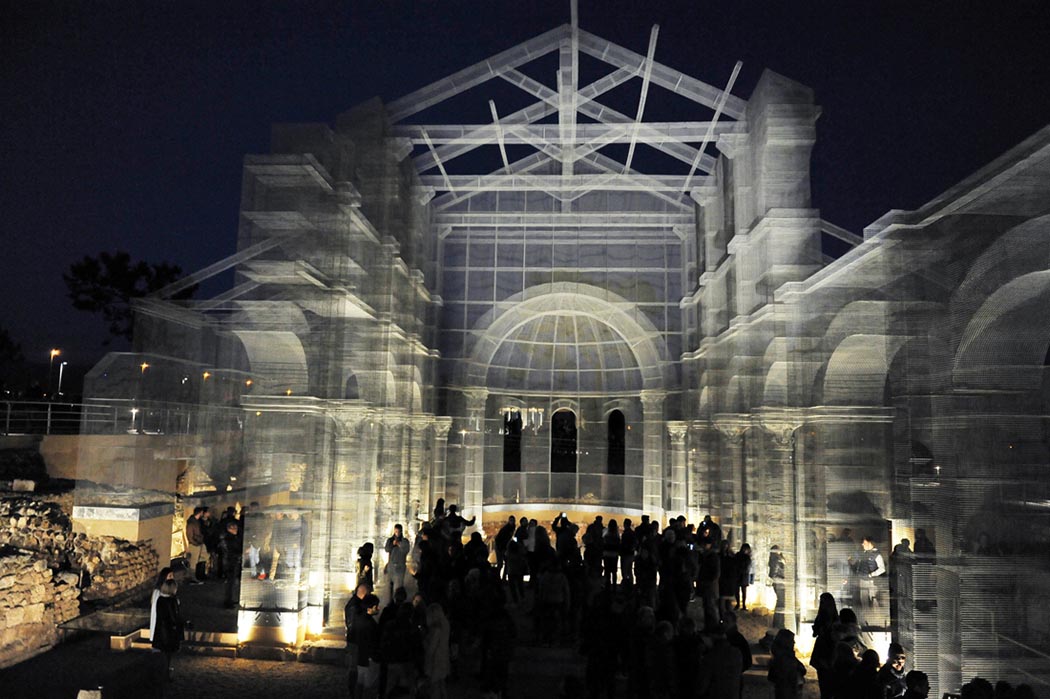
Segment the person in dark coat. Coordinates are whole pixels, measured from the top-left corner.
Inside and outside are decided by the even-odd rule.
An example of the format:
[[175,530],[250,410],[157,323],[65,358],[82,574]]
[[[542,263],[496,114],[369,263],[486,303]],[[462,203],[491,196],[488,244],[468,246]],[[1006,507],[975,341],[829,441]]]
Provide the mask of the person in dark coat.
[[164,654],[167,671],[168,682],[172,680],[174,672],[173,658],[180,648],[183,639],[184,623],[181,615],[177,593],[177,583],[173,580],[166,580],[161,584],[160,593],[156,602],[156,620],[151,642],[152,647]]
[[[402,689],[410,693],[414,691],[422,661],[422,635],[413,622],[413,606],[403,601],[396,605],[392,604],[385,608],[380,618],[379,629],[380,654],[385,675],[381,673],[380,688],[380,696],[392,696],[391,691]],[[395,593],[395,597],[404,593],[404,588],[399,588]],[[395,609],[391,616],[387,616],[387,609]]]
[[356,644],[355,629],[360,618],[366,612],[363,606],[365,599],[369,593],[369,588],[362,584],[357,586],[354,594],[349,599],[344,607],[344,621],[346,633],[346,646],[348,661],[348,686],[351,694],[353,694],[357,679],[357,672],[358,666],[357,662],[359,649]]
[[698,696],[716,699],[738,699],[741,695],[741,685],[743,670],[743,661],[739,650],[728,642],[725,634],[720,631],[710,634],[711,646],[702,657],[699,670]]
[[906,681],[907,689],[904,695],[904,699],[927,699],[929,695],[930,689],[928,675],[922,671],[912,670],[906,674]]
[[374,573],[373,566],[374,544],[368,542],[361,546],[357,552],[358,557],[357,564],[357,585],[366,585],[371,592],[374,588]]
[[886,662],[878,672],[878,681],[883,691],[884,699],[898,699],[903,696],[907,688],[906,674],[904,669],[907,657],[902,646],[896,642],[891,642]]
[[737,586],[735,592],[735,599],[737,608],[746,611],[747,589],[750,585],[752,581],[752,552],[749,543],[744,543],[736,555]]
[[[750,647],[750,643],[747,640],[740,632],[737,625],[737,617],[735,613],[731,611],[727,611],[723,616],[723,625],[725,632],[727,641],[740,652],[742,664],[741,673],[745,672],[753,665],[753,658]],[[741,680],[741,696],[742,696],[743,685]]]
[[610,521],[607,529],[603,536],[603,568],[606,586],[612,587],[616,584],[618,564],[621,542],[621,538],[617,521],[614,519]]
[[525,595],[524,576],[529,572],[523,545],[515,537],[509,542],[506,550],[505,571],[510,589],[512,602],[516,605],[524,601]]
[[467,528],[475,525],[476,521],[476,517],[472,517],[468,520],[459,514],[457,505],[451,505],[449,508],[449,513],[446,518],[445,523],[449,531],[449,540],[461,540],[463,534]]
[[878,653],[872,649],[864,650],[859,663],[852,670],[848,681],[849,687],[847,695],[851,699],[882,699],[882,688],[878,680],[879,660]]
[[771,659],[767,679],[773,684],[775,699],[800,699],[806,670],[805,666],[796,658],[794,647],[794,633],[787,629],[780,629],[774,639],[771,649]]
[[387,555],[387,562],[385,571],[388,582],[389,593],[392,595],[399,588],[404,587],[405,576],[407,571],[407,560],[411,546],[403,533],[403,526],[399,523],[394,525],[393,534],[385,541],[384,548]]
[[496,567],[503,581],[507,580],[507,576],[505,568],[505,556],[507,547],[514,535],[516,528],[516,518],[512,514],[496,535],[494,539],[494,549],[496,557]]
[[467,543],[463,548],[463,558],[466,569],[477,567],[488,567],[488,548],[484,542],[482,534],[478,530],[471,533]]
[[239,600],[241,572],[243,555],[243,541],[239,531],[239,525],[237,520],[231,518],[226,521],[225,530],[217,546],[223,566],[222,574],[225,579],[225,598],[224,603],[226,608],[234,608]]
[[835,646],[832,667],[831,688],[832,696],[836,698],[850,696],[851,686],[850,682],[852,673],[859,662],[858,657],[853,646],[846,642],[838,641]]
[[817,615],[812,627],[815,640],[809,665],[816,669],[821,699],[832,699],[832,670],[836,641],[833,636],[832,629],[838,619],[838,613],[834,597],[829,593],[825,592],[820,595]]
[[373,594],[367,594],[360,605],[364,608],[364,613],[358,615],[353,626],[354,641],[357,647],[357,674],[354,695],[355,699],[372,696],[378,685],[380,662],[380,640],[376,617],[379,613],[379,598]]
[[700,556],[700,569],[698,579],[700,594],[702,598],[705,624],[705,629],[710,630],[716,629],[720,623],[719,602],[719,583],[721,563],[718,553],[714,548],[714,541],[709,538],[702,540],[702,548]]
[[620,540],[620,549],[621,583],[624,589],[629,591],[633,588],[634,578],[634,563],[637,552],[638,542],[636,533],[632,526],[632,521],[629,519],[624,519]]
[[720,613],[731,609],[731,602],[738,596],[739,574],[736,557],[729,547],[729,542],[724,540],[720,543],[719,560],[720,567],[719,576],[719,593]]

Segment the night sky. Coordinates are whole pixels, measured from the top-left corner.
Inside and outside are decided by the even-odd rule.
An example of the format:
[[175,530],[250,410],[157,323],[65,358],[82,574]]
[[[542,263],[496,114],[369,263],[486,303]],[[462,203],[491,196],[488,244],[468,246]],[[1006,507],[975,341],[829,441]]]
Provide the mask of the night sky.
[[[5,249],[0,268],[1,323],[34,361],[46,362],[49,347],[61,347],[71,364],[89,365],[106,351],[103,321],[71,308],[60,274],[83,255],[124,248],[137,258],[178,263],[187,273],[234,252],[243,155],[268,151],[272,122],[332,122],[339,113],[373,96],[391,100],[569,20],[569,1],[449,0],[310,2],[0,0],[0,231]],[[813,196],[825,219],[856,232],[889,209],[918,207],[1050,122],[1050,2],[877,2],[785,0],[762,2],[580,0],[580,27],[644,55],[652,23],[661,24],[656,60],[715,85],[724,85],[736,60],[745,64],[733,93],[746,99],[765,67],[812,87],[823,110],[813,155]],[[487,122],[485,87],[437,112],[420,114],[418,121]],[[650,119],[704,119],[698,109],[653,86],[645,116]],[[640,80],[610,99],[623,111],[634,114]],[[495,98],[510,111],[508,88],[500,86]]]

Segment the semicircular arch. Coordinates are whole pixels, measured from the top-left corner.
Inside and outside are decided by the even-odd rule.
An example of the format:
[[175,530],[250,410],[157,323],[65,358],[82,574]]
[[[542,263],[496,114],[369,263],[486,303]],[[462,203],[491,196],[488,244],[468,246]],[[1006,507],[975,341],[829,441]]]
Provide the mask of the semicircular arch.
[[828,362],[824,378],[823,398],[826,405],[845,405],[882,406],[886,404],[886,384],[894,357],[901,347],[909,341],[910,337],[869,334],[854,334],[842,340],[835,349]]
[[1050,324],[1047,320],[1046,310],[1050,305],[1050,270],[1043,270],[1022,275],[1008,282],[989,295],[969,320],[963,333],[953,363],[953,382],[957,386],[974,388],[1025,389],[1041,384],[1043,368],[1050,343]]
[[532,287],[500,304],[482,317],[473,328],[473,347],[468,358],[460,367],[458,377],[462,385],[486,385],[490,364],[504,342],[531,323],[543,318],[576,317],[584,319],[594,328],[598,328],[608,342],[628,348],[633,361],[640,373],[642,388],[663,388],[670,380],[667,353],[658,329],[630,302],[608,291],[588,285],[571,283],[552,283]]

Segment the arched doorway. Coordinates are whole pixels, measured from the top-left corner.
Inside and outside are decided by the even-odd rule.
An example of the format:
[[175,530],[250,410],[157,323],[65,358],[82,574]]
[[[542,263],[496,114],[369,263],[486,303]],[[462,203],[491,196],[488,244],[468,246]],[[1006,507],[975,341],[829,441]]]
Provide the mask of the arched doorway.
[[577,435],[576,416],[571,410],[563,409],[554,413],[551,422],[551,442],[550,463],[551,473],[575,473],[577,465]]
[[623,413],[619,410],[613,410],[609,415],[607,429],[607,473],[611,475],[623,475],[625,471],[626,429],[626,421]]

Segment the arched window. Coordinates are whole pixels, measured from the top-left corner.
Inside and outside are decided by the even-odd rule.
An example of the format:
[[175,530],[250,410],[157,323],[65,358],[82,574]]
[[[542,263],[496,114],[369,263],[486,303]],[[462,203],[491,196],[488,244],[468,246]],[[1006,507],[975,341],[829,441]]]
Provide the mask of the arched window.
[[575,414],[569,410],[559,410],[553,414],[551,421],[551,473],[575,473],[577,458],[577,431]]
[[345,386],[344,399],[351,400],[359,398],[359,394],[358,383],[356,375],[352,374],[347,378]]
[[521,447],[523,422],[521,413],[517,411],[509,411],[504,413],[503,472],[521,472]]
[[610,414],[608,420],[607,449],[607,473],[613,475],[623,475],[625,471],[625,418],[622,412],[614,409]]

